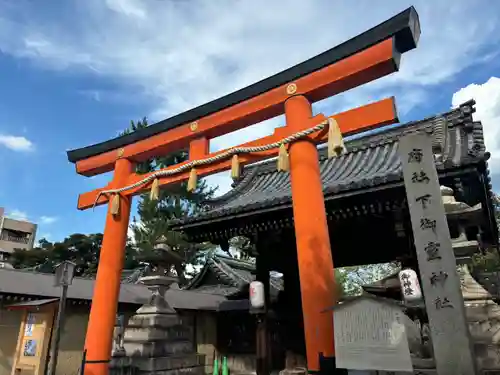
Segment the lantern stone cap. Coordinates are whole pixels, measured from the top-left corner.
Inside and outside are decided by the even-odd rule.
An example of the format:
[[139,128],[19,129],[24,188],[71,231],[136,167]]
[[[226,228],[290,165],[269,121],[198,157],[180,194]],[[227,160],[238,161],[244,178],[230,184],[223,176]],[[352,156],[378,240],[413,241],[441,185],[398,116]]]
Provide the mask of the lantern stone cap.
[[147,286],[162,286],[167,287],[171,285],[176,282],[177,282],[177,277],[164,275],[153,275],[149,276],[140,277],[139,282]]
[[[440,189],[441,193],[442,201],[444,205],[445,211],[447,213],[459,211],[463,211],[470,210],[471,206],[463,202],[457,202],[454,196],[454,192],[452,188],[445,186],[441,186]],[[475,207],[478,205],[474,206]]]
[[54,268],[56,268],[62,265],[67,264],[69,265],[76,266],[76,263],[73,262],[68,260],[65,260],[55,265]]
[[455,198],[453,193],[453,189],[445,186],[441,186],[440,188],[442,199],[444,206],[447,218],[450,220],[454,220],[474,222],[481,219],[482,209],[482,205],[480,202],[472,207],[467,204],[463,202],[457,202]]
[[458,268],[461,281],[461,287],[463,296],[465,301],[492,300],[492,295],[480,284],[477,281],[471,274],[468,267],[464,265]]
[[441,195],[444,196],[453,196],[454,192],[452,188],[445,186],[440,186]]

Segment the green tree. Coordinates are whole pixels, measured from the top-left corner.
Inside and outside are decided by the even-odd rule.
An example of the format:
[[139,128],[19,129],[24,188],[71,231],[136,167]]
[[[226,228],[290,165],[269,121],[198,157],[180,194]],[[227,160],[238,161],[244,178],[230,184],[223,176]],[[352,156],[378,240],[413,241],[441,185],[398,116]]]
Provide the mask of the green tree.
[[376,264],[336,268],[336,275],[337,281],[342,287],[342,291],[344,295],[351,296],[360,294],[362,291],[362,286],[367,285],[384,278],[398,271],[400,268],[399,264],[395,263],[385,263],[381,264]]
[[493,249],[491,250],[487,250],[481,253],[477,253],[473,255],[472,260],[471,270],[473,273],[482,272],[496,272],[500,270],[500,258],[497,249]]
[[[495,272],[500,271],[500,256],[498,250],[494,248],[492,249],[486,249],[485,251],[477,253],[473,255],[472,260],[471,270],[473,273],[486,272]],[[492,199],[493,203],[496,222],[500,227],[500,198],[497,194],[493,194]]]
[[[65,260],[70,260],[76,264],[75,276],[94,276],[97,271],[98,264],[103,235],[101,233],[86,235],[77,233],[66,237],[63,241],[54,243],[50,242],[45,239],[41,239],[36,247],[31,250],[16,249],[11,256],[10,261],[15,268],[26,268],[46,273],[52,273],[56,265]],[[139,265],[134,249],[129,243],[126,248],[125,266],[129,268],[133,268]]]
[[341,271],[343,270],[339,268],[335,270],[335,278],[337,291],[337,295],[339,299],[347,295],[349,294],[346,290],[347,277],[347,273]]
[[255,259],[251,254],[255,254],[255,246],[250,239],[244,236],[237,236],[232,238],[229,242],[230,250],[228,255],[232,256],[238,259],[248,261],[254,261]]
[[[50,249],[52,248],[52,244],[50,244],[50,248],[35,247],[35,248],[31,250],[19,249],[15,249],[11,255],[9,261],[13,266],[15,268],[28,268],[40,271],[41,272],[52,272],[51,264],[49,261],[50,255]],[[44,246],[48,246],[46,243]]]
[[[149,194],[140,195],[138,206],[138,219],[134,217],[131,227],[134,237],[134,242],[138,250],[137,259],[159,273],[164,273],[175,270],[181,284],[185,282],[186,265],[191,264],[198,264],[208,254],[215,251],[216,247],[208,243],[197,244],[191,243],[180,233],[170,230],[171,222],[196,214],[202,210],[204,202],[214,195],[215,190],[207,186],[206,182],[201,180],[194,191],[188,192],[186,182],[170,185],[160,191],[159,199],[153,201],[149,198]],[[136,167],[136,173],[141,174],[168,167],[188,160],[188,151],[181,150],[165,156],[143,162]],[[122,133],[128,134],[148,126],[147,118],[134,122],[132,121],[129,128]]]

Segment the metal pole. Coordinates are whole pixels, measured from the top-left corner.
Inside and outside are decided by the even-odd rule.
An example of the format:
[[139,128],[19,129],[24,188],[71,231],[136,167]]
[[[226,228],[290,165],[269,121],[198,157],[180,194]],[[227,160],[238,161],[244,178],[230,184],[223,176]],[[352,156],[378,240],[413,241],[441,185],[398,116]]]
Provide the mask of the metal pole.
[[80,373],[77,375],[84,375],[85,370],[86,356],[86,352],[88,351],[84,350],[83,353],[81,365],[80,369]]
[[61,294],[59,302],[58,311],[56,320],[54,334],[55,332],[53,343],[51,347],[51,353],[50,364],[49,368],[48,375],[55,375],[56,371],[58,355],[60,339],[61,335],[61,329],[63,325],[64,311],[66,303],[67,294],[68,286],[64,284],[61,289]]

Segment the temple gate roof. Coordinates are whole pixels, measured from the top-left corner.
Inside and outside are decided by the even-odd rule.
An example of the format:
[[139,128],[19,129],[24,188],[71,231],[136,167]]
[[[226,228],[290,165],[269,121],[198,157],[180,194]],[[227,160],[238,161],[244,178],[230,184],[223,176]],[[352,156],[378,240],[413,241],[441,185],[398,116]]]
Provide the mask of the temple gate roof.
[[[447,112],[421,120],[393,127],[387,127],[376,133],[372,133],[346,142],[347,153],[333,160],[326,157],[326,149],[320,149],[320,168],[323,181],[325,201],[341,199],[348,196],[352,196],[403,185],[401,161],[398,156],[397,150],[400,138],[408,132],[425,131],[433,135],[434,141],[433,146],[438,172],[441,177],[454,173],[481,169],[486,175],[486,183],[489,184],[487,165],[489,155],[486,151],[482,124],[473,120],[475,102],[471,100]],[[232,191],[207,202],[207,209],[204,213],[178,221],[175,225],[174,229],[187,230],[215,221],[220,222],[233,218],[291,207],[291,194],[289,172],[277,172],[275,159],[264,163],[247,167],[238,181],[234,182]],[[487,185],[487,190],[491,190],[491,185]]]
[[[247,292],[249,284],[255,279],[255,264],[251,262],[220,255],[213,255],[207,259],[206,263],[200,271],[183,289],[199,292],[226,296],[228,297],[237,295]],[[270,276],[270,291],[272,296],[276,296],[283,288],[283,283],[281,279],[276,277]]]

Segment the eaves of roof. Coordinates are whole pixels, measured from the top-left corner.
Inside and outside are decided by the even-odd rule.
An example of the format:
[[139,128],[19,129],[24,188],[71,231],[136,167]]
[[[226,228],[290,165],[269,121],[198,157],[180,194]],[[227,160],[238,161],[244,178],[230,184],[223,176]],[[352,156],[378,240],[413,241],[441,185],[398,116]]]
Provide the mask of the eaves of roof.
[[[54,275],[13,269],[0,269],[0,293],[17,294],[44,297],[60,297],[60,288],[54,285]],[[148,300],[150,293],[145,285],[133,284],[122,284],[120,289],[119,302],[122,303],[143,304]],[[73,279],[72,285],[68,289],[68,299],[85,300],[92,300],[95,279],[77,277]]]
[[[0,269],[0,294],[13,295],[23,295],[38,298],[58,298],[60,294],[60,288],[54,286],[54,275],[48,274],[24,271],[20,270]],[[174,309],[193,310],[211,310],[215,311],[220,303],[226,300],[224,296],[206,293],[198,293],[194,291],[174,289],[168,289],[165,296],[167,301]],[[151,292],[145,284],[132,284],[122,283],[120,288],[119,303],[141,305],[147,303],[151,296]],[[73,283],[68,289],[68,299],[88,301],[92,300],[94,287],[96,279],[84,278],[73,278]]]
[[[253,274],[255,270],[255,265],[249,262],[217,255],[208,258],[204,267],[199,273],[184,289],[195,291],[203,289],[204,292],[214,292],[225,295],[230,295],[239,292],[249,285],[255,278]],[[215,285],[212,287],[202,285],[202,281],[204,277],[209,272],[214,272],[217,276],[219,280],[223,281],[227,285]],[[270,285],[272,289],[272,294],[276,294],[284,288],[281,280],[270,277]]]

